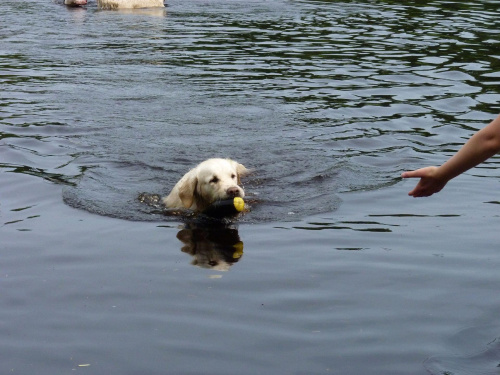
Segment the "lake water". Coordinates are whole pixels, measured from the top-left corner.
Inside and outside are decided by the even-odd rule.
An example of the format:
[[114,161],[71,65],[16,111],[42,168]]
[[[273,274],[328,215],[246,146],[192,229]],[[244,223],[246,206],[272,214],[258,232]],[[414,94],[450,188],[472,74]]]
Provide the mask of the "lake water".
[[[498,2],[417,1],[409,4],[391,1],[197,0],[169,0],[164,10],[100,11],[92,0],[85,8],[68,8],[56,1],[3,0],[0,4],[0,364],[0,374],[250,374],[409,374],[500,374],[500,252],[498,228],[500,224],[500,160],[496,157],[450,182],[440,194],[421,200],[406,196],[417,181],[401,181],[401,171],[444,162],[476,131],[500,113],[500,30]],[[166,194],[185,171],[208,157],[231,157],[256,171],[243,181],[251,211],[225,227],[165,216],[138,201],[139,192]]]

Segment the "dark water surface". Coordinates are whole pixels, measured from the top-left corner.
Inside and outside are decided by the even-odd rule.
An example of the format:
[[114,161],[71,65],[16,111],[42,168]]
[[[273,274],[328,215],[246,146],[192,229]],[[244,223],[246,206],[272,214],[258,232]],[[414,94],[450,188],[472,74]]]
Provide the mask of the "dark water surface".
[[[472,134],[500,113],[500,27],[498,2],[417,1],[410,4],[390,1],[252,1],[218,0],[168,1],[166,10],[99,11],[92,0],[85,8],[70,9],[55,1],[1,1],[0,7],[0,374],[56,374],[76,372],[92,374],[499,374],[500,332],[499,161],[497,157],[452,181],[440,195],[415,201],[406,195],[416,182],[399,180],[402,171],[445,161]],[[165,194],[187,170],[208,157],[231,157],[256,171],[243,182],[252,210],[229,227],[208,226],[161,215],[136,200],[140,192]]]

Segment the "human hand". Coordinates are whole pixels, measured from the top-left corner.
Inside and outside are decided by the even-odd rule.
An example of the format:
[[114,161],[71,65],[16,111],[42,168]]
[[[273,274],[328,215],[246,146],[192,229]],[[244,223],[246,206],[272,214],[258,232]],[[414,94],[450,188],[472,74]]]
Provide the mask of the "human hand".
[[420,180],[414,189],[407,194],[414,197],[426,197],[438,192],[442,190],[448,181],[440,177],[438,173],[439,168],[431,166],[419,169],[414,171],[410,171],[402,173],[401,178],[420,178]]

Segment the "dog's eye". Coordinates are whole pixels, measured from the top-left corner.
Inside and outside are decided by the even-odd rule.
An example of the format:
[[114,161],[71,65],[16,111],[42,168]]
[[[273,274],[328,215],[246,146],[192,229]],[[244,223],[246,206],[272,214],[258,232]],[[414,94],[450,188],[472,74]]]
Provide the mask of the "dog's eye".
[[231,177],[233,179],[237,176],[234,174],[232,174]]
[[208,182],[212,183],[216,183],[219,182],[219,178],[216,176],[215,176]]

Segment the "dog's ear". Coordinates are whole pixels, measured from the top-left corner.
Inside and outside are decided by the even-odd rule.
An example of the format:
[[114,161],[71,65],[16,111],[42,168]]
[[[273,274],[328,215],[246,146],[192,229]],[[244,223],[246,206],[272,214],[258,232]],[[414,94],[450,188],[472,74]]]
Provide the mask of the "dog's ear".
[[243,176],[244,176],[250,172],[246,167],[241,164],[237,163],[236,168],[238,175]]
[[253,170],[247,169],[244,165],[235,162],[236,164],[236,168],[238,179],[238,184],[241,184],[240,178],[252,173]]
[[192,206],[194,199],[194,195],[197,184],[197,179],[194,175],[190,173],[184,179],[179,187],[179,197],[181,201],[185,208],[189,208]]

